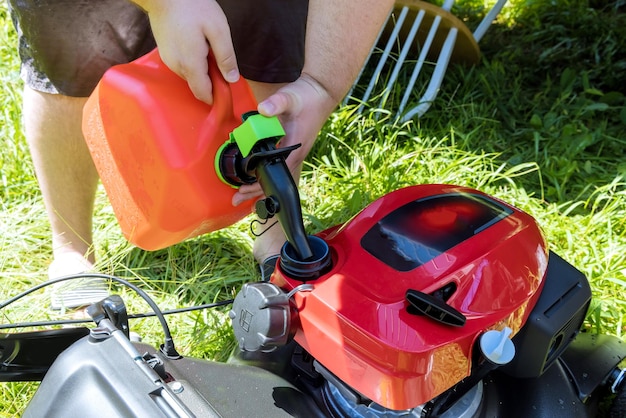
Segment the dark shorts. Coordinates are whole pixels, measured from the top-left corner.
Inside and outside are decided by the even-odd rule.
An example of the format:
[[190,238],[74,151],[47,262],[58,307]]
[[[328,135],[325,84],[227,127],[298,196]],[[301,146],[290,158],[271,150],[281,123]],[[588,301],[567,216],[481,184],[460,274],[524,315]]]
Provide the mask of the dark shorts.
[[[22,77],[30,88],[44,92],[85,98],[91,93],[104,72],[111,66],[131,61],[152,50],[155,46],[147,17],[139,8],[126,0],[9,0],[9,9],[19,37],[19,52],[22,64]],[[245,78],[263,82],[291,82],[300,76],[304,60],[304,45],[308,0],[218,0],[225,12],[230,24],[240,72]]]

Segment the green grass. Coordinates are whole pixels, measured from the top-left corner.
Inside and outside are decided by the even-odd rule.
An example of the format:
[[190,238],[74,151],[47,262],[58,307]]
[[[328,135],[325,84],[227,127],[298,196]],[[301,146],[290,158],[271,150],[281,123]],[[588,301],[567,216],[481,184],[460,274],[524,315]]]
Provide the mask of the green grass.
[[[481,42],[483,58],[477,67],[451,67],[433,107],[420,119],[402,124],[394,122],[390,112],[356,114],[353,107],[340,109],[332,115],[306,163],[301,189],[306,226],[311,234],[347,220],[371,201],[403,186],[424,183],[451,183],[478,188],[509,202],[533,215],[540,223],[552,248],[586,274],[590,280],[595,301],[584,325],[591,330],[616,335],[626,340],[626,132],[626,7],[625,1],[515,1],[510,2]],[[259,278],[251,252],[253,238],[249,232],[249,219],[229,228],[155,252],[144,252],[125,243],[103,191],[98,191],[95,218],[95,238],[100,270],[129,279],[149,292],[164,309],[231,299],[242,283]],[[44,280],[50,259],[49,229],[20,125],[21,86],[13,32],[3,3],[0,7],[0,109],[0,300]],[[179,351],[185,355],[224,360],[233,346],[225,309],[169,316]],[[59,318],[45,308],[45,291],[4,311],[2,322],[28,319]],[[18,415],[34,389],[33,384],[0,384],[0,415]],[[134,320],[130,326],[152,344],[160,344],[162,336],[156,319]],[[457,11],[472,26],[483,14],[483,3],[474,0],[461,3]],[[147,311],[148,307],[129,291],[116,287],[128,304],[130,312]]]

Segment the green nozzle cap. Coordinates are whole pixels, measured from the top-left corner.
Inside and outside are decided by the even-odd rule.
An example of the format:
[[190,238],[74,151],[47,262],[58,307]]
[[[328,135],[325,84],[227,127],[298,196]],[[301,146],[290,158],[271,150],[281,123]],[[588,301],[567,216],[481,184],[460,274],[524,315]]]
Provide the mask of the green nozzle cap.
[[267,117],[257,113],[247,116],[243,124],[233,130],[231,134],[231,141],[235,141],[244,158],[247,157],[254,146],[259,141],[265,139],[275,138],[276,142],[286,134],[277,117]]
[[243,115],[244,122],[238,127],[231,132],[229,138],[218,150],[215,158],[214,165],[217,176],[225,183],[234,187],[231,183],[224,178],[225,173],[222,173],[221,164],[224,152],[229,148],[229,145],[235,144],[240,152],[242,157],[245,158],[249,155],[256,143],[262,140],[273,139],[276,143],[286,134],[277,117],[267,117],[262,115],[257,112],[250,112]]

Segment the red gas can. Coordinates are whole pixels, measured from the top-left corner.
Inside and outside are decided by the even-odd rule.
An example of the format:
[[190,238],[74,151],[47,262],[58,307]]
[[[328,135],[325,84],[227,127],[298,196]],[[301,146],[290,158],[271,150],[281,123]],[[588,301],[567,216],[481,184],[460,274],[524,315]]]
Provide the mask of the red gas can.
[[215,171],[214,162],[219,147],[228,140],[230,132],[242,123],[242,114],[256,109],[257,105],[245,79],[231,85],[222,78],[212,56],[209,60],[209,72],[213,85],[214,105],[208,105],[196,99],[191,92],[186,82],[166,67],[156,50],[131,63],[115,66],[106,72],[84,107],[83,131],[95,164],[123,233],[130,242],[144,249],[153,250],[166,247],[192,237],[229,226],[251,213],[252,203],[233,207],[230,201],[236,190],[221,181]]

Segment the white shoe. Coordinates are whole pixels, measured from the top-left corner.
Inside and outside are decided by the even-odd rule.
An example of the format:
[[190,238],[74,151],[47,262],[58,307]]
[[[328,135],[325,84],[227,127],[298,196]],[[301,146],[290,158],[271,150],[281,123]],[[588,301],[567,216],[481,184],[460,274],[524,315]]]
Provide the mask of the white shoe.
[[[87,306],[100,301],[109,296],[109,294],[105,280],[98,278],[87,278],[83,279],[75,279],[56,283],[52,286],[51,303],[52,310],[59,310],[64,308],[69,309]],[[77,253],[65,253],[55,258],[49,267],[48,274],[49,278],[53,279],[65,276],[85,273],[93,271],[93,264]]]

